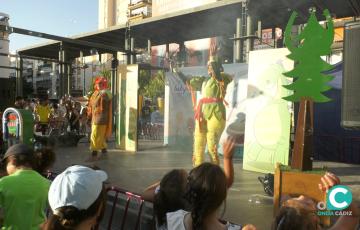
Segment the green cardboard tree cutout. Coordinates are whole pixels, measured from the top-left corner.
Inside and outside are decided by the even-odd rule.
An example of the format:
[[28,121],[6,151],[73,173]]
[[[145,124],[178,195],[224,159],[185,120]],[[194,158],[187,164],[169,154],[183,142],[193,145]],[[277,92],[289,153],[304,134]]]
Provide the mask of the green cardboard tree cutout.
[[[295,78],[295,80],[292,84],[283,86],[286,88],[294,91],[294,94],[284,98],[285,100],[292,101],[299,101],[304,98],[318,102],[326,102],[331,100],[321,93],[324,92],[332,88],[326,84],[333,79],[333,76],[323,74],[323,72],[332,68],[332,66],[320,58],[331,53],[331,47],[334,36],[333,23],[328,9],[323,11],[323,15],[326,17],[328,28],[326,29],[321,26],[317,20],[315,13],[315,8],[310,8],[310,16],[304,29],[299,35],[294,38],[291,37],[292,26],[297,15],[297,12],[293,12],[286,27],[285,34],[285,44],[291,53],[287,57],[296,62],[295,68],[288,72],[284,73],[285,76]],[[298,42],[297,46],[293,45]]]
[[331,65],[324,61],[321,57],[330,54],[332,42],[334,37],[333,24],[330,14],[328,10],[324,10],[322,14],[326,17],[327,23],[327,29],[323,28],[319,23],[315,15],[315,10],[313,7],[310,11],[310,16],[304,29],[297,37],[291,38],[291,32],[297,13],[293,12],[288,22],[285,32],[285,44],[291,53],[287,57],[296,63],[294,69],[288,72],[284,73],[285,76],[294,78],[293,83],[284,87],[293,91],[293,94],[283,98],[286,100],[300,102],[293,151],[291,159],[291,167],[295,169],[306,170],[312,170],[312,162],[311,157],[313,153],[312,147],[313,145],[313,102],[328,102],[330,99],[322,94],[322,93],[332,88],[326,84],[334,78],[332,76],[324,74],[323,72],[332,68]]

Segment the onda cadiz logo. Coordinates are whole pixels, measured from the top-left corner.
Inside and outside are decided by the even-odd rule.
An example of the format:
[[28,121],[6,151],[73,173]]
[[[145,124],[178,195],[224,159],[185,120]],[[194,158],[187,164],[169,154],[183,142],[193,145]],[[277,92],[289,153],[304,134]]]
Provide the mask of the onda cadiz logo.
[[318,210],[319,208],[318,215],[322,216],[327,215],[351,215],[353,214],[349,211],[340,211],[346,209],[351,204],[352,200],[352,194],[350,189],[346,186],[340,185],[338,185],[333,187],[328,191],[327,196],[326,203],[327,205],[324,204],[324,202],[319,202],[317,206]]
[[352,194],[350,190],[347,186],[338,185],[336,186],[335,186],[328,191],[327,198],[327,209],[330,210],[341,210],[345,209],[351,204],[352,200]]

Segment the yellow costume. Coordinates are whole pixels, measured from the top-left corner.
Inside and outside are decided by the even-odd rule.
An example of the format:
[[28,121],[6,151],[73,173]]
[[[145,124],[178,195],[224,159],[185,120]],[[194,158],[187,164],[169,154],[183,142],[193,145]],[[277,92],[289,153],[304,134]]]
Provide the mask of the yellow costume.
[[219,164],[218,153],[217,149],[219,140],[225,126],[226,115],[224,103],[227,104],[224,100],[227,85],[232,80],[230,76],[223,73],[221,73],[222,69],[221,63],[214,58],[211,58],[209,62],[209,69],[211,77],[210,78],[200,77],[195,77],[186,83],[190,86],[190,88],[197,91],[202,90],[202,96],[195,109],[195,118],[196,122],[195,126],[194,141],[193,164],[195,167],[201,164],[204,160],[204,155],[206,144],[207,144],[211,162],[215,164]]
[[91,119],[91,126],[90,149],[92,152],[92,157],[97,156],[97,151],[101,150],[104,154],[107,150],[107,145],[106,140],[111,136],[112,130],[112,97],[111,93],[107,88],[107,82],[105,78],[100,77],[95,80],[95,90],[89,100],[88,109],[88,115]]

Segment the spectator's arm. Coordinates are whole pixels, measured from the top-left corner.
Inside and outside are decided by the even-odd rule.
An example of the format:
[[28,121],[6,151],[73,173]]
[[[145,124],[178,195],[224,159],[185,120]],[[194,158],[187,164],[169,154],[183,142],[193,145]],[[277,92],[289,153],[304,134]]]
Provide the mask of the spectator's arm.
[[357,206],[354,201],[350,204],[350,206],[344,211],[350,211],[352,212],[352,216],[340,216],[336,222],[329,230],[341,230],[358,229],[359,226],[360,214],[359,208]]
[[[340,216],[336,222],[330,229],[331,230],[340,230],[357,229],[360,219],[360,211],[356,203],[353,201],[350,205],[345,211],[349,211],[353,212],[351,216]],[[327,172],[321,179],[322,184],[319,184],[319,189],[323,191],[323,192],[327,191],[332,187],[338,184],[340,184],[340,179],[335,175],[331,173]]]
[[233,158],[233,156],[235,145],[235,138],[233,137],[228,137],[228,139],[223,143],[223,147],[224,165],[224,171],[227,181],[227,187],[229,188],[233,184],[234,178]]
[[151,185],[144,190],[142,194],[142,197],[145,201],[154,202],[155,192],[156,188],[160,185],[160,181],[158,182],[157,182]]

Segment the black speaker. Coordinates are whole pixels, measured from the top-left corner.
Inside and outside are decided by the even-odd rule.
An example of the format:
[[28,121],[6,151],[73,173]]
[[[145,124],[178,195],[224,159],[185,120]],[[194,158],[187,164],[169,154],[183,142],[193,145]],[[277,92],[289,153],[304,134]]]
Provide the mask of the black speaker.
[[359,20],[354,22],[346,23],[344,29],[344,42],[343,63],[344,67],[343,70],[342,91],[341,122],[341,126],[346,129],[360,129],[360,24]]

